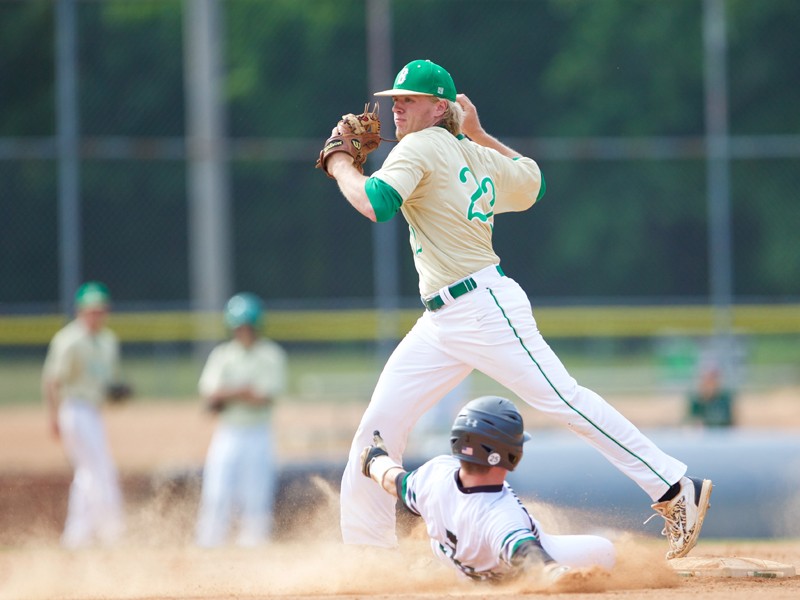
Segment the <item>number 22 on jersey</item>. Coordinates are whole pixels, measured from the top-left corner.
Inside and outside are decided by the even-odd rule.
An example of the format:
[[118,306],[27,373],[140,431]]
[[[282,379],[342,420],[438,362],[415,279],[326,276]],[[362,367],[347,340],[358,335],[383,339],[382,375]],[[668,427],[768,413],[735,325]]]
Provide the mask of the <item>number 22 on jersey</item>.
[[475,185],[470,195],[470,203],[467,214],[469,220],[479,220],[483,222],[488,222],[491,226],[493,223],[493,209],[496,199],[495,187],[494,183],[490,177],[485,177],[479,182],[468,166],[464,166],[459,173],[459,180],[463,183],[470,186]]

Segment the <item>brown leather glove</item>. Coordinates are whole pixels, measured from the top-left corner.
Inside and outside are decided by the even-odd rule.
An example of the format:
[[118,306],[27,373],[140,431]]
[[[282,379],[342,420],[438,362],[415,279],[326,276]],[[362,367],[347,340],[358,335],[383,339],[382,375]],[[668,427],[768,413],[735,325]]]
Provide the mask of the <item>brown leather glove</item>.
[[315,166],[321,169],[330,177],[331,176],[326,167],[327,158],[337,152],[347,152],[352,158],[353,164],[359,172],[363,174],[363,165],[368,154],[379,147],[381,141],[380,132],[379,105],[376,101],[373,110],[369,109],[369,103],[365,104],[364,112],[358,115],[351,113],[342,116],[331,136],[326,141]]

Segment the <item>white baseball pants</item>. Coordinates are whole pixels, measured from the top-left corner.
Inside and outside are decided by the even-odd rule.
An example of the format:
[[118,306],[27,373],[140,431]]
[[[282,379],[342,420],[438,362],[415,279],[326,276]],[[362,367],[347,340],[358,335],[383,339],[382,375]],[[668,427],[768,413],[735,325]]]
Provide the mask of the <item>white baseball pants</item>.
[[478,288],[456,299],[446,298],[446,306],[435,312],[426,311],[397,347],[386,363],[354,438],[341,485],[341,527],[344,543],[394,547],[397,543],[395,528],[395,500],[360,472],[360,452],[371,443],[373,431],[379,429],[392,459],[401,461],[409,433],[422,415],[476,368],[510,390],[533,407],[560,421],[591,444],[616,467],[634,481],[655,501],[686,473],[686,465],[664,453],[623,416],[596,393],[578,385],[540,334],[526,293],[514,280],[500,275],[493,266],[472,274]]
[[610,571],[616,563],[616,553],[613,543],[608,539],[594,535],[557,535],[545,533],[539,526],[539,537],[541,545],[556,562],[575,568],[588,568],[594,566],[599,566]]
[[253,546],[266,542],[271,534],[273,519],[272,510],[274,501],[276,476],[275,453],[272,433],[266,424],[239,426],[220,423],[213,434],[203,472],[201,500],[196,531],[196,544],[203,547],[216,547],[226,543],[234,517],[238,517],[239,523],[236,545]]
[[74,470],[74,476],[70,487],[67,516],[61,542],[65,547],[76,548],[88,545],[96,541],[106,544],[114,543],[124,533],[122,499],[117,472],[108,445],[100,411],[93,406],[71,399],[66,399],[59,406],[59,426],[61,438],[65,451]]

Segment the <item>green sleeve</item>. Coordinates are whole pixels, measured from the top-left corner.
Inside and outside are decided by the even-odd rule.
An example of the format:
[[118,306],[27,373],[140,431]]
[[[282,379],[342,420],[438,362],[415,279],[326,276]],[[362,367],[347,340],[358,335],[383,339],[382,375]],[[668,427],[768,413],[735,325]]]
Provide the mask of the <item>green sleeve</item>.
[[540,200],[545,194],[546,190],[546,182],[543,174],[540,174],[541,178],[541,183],[539,192],[536,201]]
[[372,207],[375,213],[377,222],[382,222],[389,221],[397,212],[402,204],[402,199],[396,190],[383,181],[375,177],[369,177],[365,184],[365,191]]

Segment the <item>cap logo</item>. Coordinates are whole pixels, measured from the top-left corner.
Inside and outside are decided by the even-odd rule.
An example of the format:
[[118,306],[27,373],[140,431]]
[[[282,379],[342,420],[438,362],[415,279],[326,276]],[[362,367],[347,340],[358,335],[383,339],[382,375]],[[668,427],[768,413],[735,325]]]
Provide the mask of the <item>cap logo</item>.
[[403,84],[405,81],[409,72],[408,68],[404,67],[400,72],[397,77],[396,82],[396,84]]
[[465,418],[465,426],[470,427],[476,428],[478,426],[478,422],[476,419],[470,418]]
[[443,95],[444,93],[444,88],[440,86],[437,88],[437,92],[439,95]]
[[487,462],[491,465],[494,466],[500,463],[501,459],[500,455],[496,452],[492,452],[487,458]]
[[472,456],[473,454],[473,449],[474,448],[465,446],[466,447],[462,447],[461,452],[461,453],[465,455]]

